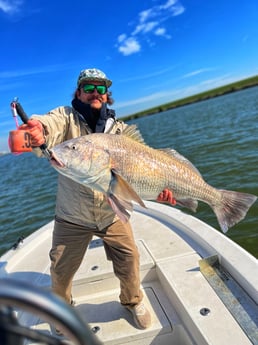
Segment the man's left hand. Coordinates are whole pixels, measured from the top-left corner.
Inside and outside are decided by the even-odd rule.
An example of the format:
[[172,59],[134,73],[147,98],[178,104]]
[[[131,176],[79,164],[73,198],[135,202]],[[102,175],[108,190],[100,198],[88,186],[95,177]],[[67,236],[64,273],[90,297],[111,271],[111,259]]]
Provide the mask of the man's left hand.
[[176,200],[173,196],[173,192],[172,191],[168,189],[164,189],[158,196],[156,200],[156,201],[161,202],[165,202],[170,204],[174,206],[176,205]]

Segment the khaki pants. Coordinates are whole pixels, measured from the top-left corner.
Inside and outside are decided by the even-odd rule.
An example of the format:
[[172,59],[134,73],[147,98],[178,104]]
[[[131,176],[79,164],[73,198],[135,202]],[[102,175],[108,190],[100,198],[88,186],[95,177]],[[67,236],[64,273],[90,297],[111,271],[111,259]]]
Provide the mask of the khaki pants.
[[103,239],[105,249],[108,260],[112,260],[114,272],[120,281],[121,292],[119,297],[122,304],[127,305],[133,305],[139,303],[143,297],[140,287],[139,268],[139,255],[137,247],[135,243],[132,230],[129,222],[125,224],[120,221],[115,222],[105,229],[101,231],[97,230],[88,229],[82,226],[67,222],[58,218],[55,221],[53,236],[52,248],[50,252],[51,266],[51,270],[52,287],[53,291],[70,303],[71,297],[72,280],[82,261],[93,235],[95,235]]

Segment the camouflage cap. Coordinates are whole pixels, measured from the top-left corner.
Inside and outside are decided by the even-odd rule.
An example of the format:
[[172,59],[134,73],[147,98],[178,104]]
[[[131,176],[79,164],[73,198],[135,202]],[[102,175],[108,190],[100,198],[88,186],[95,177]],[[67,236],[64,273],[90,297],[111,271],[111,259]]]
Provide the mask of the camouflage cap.
[[101,71],[101,70],[94,68],[90,68],[92,69],[86,69],[81,71],[78,78],[77,83],[78,88],[82,82],[87,81],[95,81],[104,82],[107,87],[109,87],[112,85],[112,81],[108,79],[104,72]]

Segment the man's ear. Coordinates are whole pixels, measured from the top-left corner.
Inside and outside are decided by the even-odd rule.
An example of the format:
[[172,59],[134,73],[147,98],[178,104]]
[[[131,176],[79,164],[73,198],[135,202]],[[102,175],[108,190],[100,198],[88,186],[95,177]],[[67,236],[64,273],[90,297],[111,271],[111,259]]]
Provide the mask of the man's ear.
[[75,93],[76,97],[78,98],[79,97],[81,93],[81,89],[77,89]]

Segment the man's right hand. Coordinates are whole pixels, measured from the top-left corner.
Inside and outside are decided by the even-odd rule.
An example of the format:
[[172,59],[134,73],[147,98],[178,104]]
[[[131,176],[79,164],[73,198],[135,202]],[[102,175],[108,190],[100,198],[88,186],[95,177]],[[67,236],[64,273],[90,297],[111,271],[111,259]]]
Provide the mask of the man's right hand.
[[27,121],[27,123],[20,126],[19,125],[19,129],[25,130],[29,132],[31,137],[31,144],[33,147],[37,147],[40,146],[45,143],[45,140],[43,132],[43,126],[40,121],[33,119]]
[[156,200],[156,201],[161,202],[166,202],[174,206],[176,205],[176,200],[173,196],[173,192],[172,191],[168,189],[164,189],[158,196]]

